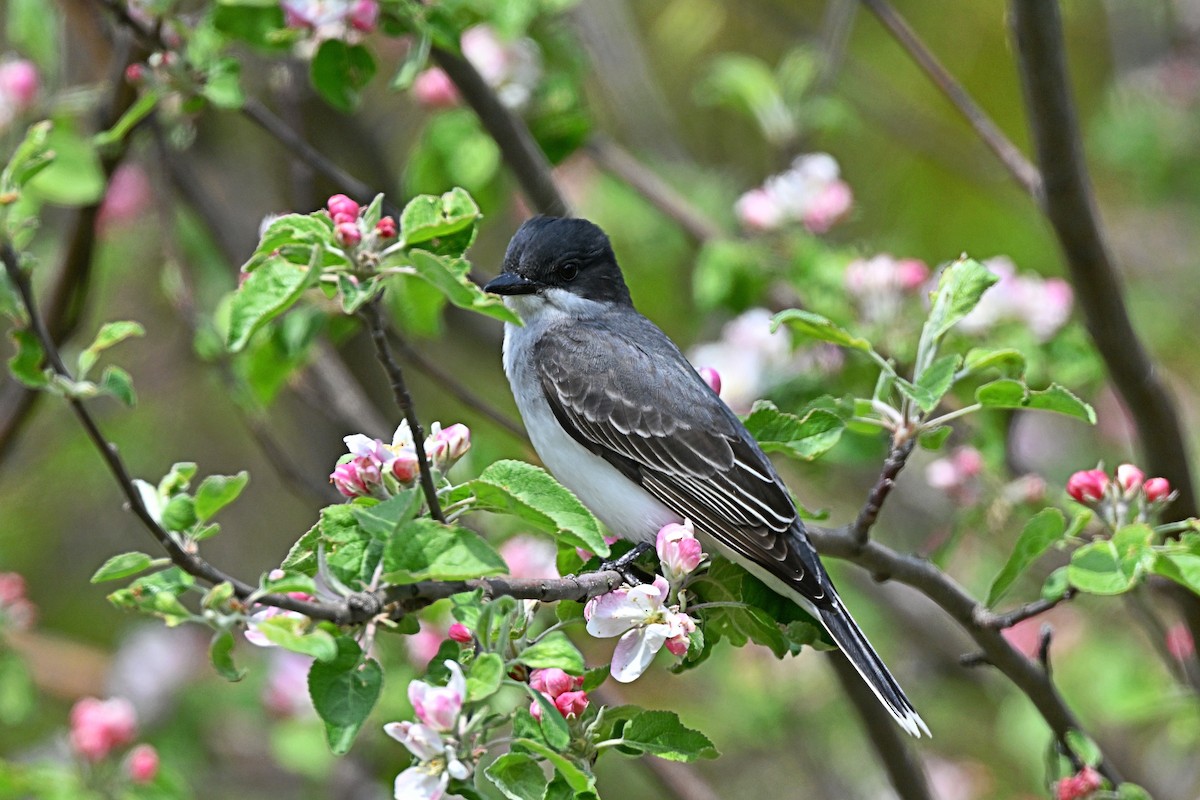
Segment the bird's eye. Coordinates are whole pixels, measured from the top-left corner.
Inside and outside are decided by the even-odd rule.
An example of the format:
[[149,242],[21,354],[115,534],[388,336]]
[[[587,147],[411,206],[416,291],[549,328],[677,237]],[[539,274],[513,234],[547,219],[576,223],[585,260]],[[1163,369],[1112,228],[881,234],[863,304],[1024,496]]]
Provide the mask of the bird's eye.
[[572,280],[578,275],[579,267],[579,262],[572,260],[562,263],[558,270],[562,279],[568,281]]

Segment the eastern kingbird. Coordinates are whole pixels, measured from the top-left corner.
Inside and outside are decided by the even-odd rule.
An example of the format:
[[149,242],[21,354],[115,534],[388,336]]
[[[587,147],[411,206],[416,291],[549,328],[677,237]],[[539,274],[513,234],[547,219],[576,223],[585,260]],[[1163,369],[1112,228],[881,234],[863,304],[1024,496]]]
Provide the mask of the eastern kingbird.
[[735,414],[705,382],[672,341],[656,325],[636,311],[607,237],[599,227],[583,219],[537,217],[524,223],[508,245],[502,273],[484,287],[505,297],[506,304],[524,321],[524,326],[505,324],[503,364],[532,443],[547,468],[615,534],[635,542],[653,542],[660,527],[689,519],[705,541],[818,619],[896,721],[914,737],[929,730],[846,609],[809,540],[790,495],[773,466]]

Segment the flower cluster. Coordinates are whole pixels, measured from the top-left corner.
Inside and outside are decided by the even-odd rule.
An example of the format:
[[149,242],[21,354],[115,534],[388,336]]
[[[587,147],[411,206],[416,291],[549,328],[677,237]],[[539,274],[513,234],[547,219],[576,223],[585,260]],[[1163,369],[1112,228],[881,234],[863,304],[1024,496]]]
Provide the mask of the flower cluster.
[[[477,25],[463,32],[460,43],[463,55],[475,68],[486,83],[495,90],[498,97],[505,106],[518,110],[527,106],[542,75],[540,51],[532,39],[524,38],[511,42],[504,42],[489,25]],[[420,104],[428,108],[445,108],[457,105],[460,99],[457,89],[446,73],[437,66],[425,70],[416,77],[412,88],[414,96]]]
[[1067,281],[1056,278],[1046,279],[1036,275],[1018,275],[1013,261],[1001,256],[982,261],[985,266],[999,277],[999,281],[984,293],[979,303],[958,325],[960,330],[975,335],[986,333],[999,323],[1010,321],[1022,323],[1042,342],[1049,339],[1069,320],[1073,304],[1073,293]]
[[1055,787],[1055,800],[1084,800],[1103,787],[1103,779],[1096,770],[1089,766],[1084,768],[1076,775],[1064,778],[1058,781]]
[[290,28],[306,32],[316,42],[332,39],[352,41],[375,30],[378,24],[380,9],[378,0],[279,0],[284,13],[285,24]]
[[847,266],[844,276],[844,285],[848,294],[858,307],[863,318],[867,323],[888,324],[897,319],[903,307],[904,301],[917,295],[930,279],[930,269],[923,261],[910,258],[898,259],[888,254],[880,254],[868,259],[857,259]]
[[31,627],[36,617],[36,606],[26,597],[26,582],[21,574],[13,572],[0,572],[0,628],[9,627],[18,630],[25,630]]
[[[589,704],[588,694],[582,690],[584,680],[583,676],[571,676],[559,668],[535,669],[530,675],[530,687],[541,694],[567,719],[580,717]],[[529,712],[540,721],[542,717],[542,705],[535,700],[530,704]]]
[[1147,521],[1151,515],[1162,510],[1175,496],[1168,481],[1163,477],[1146,478],[1144,472],[1133,464],[1121,464],[1112,477],[1102,468],[1080,471],[1071,475],[1066,485],[1067,493],[1075,500],[1094,509],[1105,522],[1115,529],[1134,521]]
[[37,99],[40,86],[40,79],[36,66],[28,60],[17,58],[7,58],[0,62],[0,130],[4,129],[18,117],[33,106]]
[[791,222],[800,222],[812,233],[824,233],[848,214],[852,206],[853,196],[849,185],[840,179],[840,170],[836,160],[827,153],[812,153],[797,157],[785,172],[769,177],[762,186],[748,191],[735,202],[735,213],[740,223],[748,230],[773,231]]
[[366,225],[360,217],[362,209],[358,203],[345,195],[337,194],[330,197],[326,206],[335,225],[335,237],[340,245],[347,248],[358,247],[366,239],[367,246],[377,246],[383,241],[396,238],[398,233],[396,221],[392,217],[386,216],[382,217],[371,230],[366,229]]
[[[134,707],[128,700],[118,697],[104,700],[89,697],[79,700],[72,708],[69,719],[70,727],[69,738],[72,749],[89,763],[100,762],[116,750],[133,742],[137,733],[137,717]],[[130,750],[123,763],[126,776],[135,783],[150,783],[157,775],[160,759],[154,747],[148,744],[140,744]]]
[[590,599],[584,609],[587,632],[598,638],[620,637],[612,657],[612,677],[619,682],[632,682],[641,676],[659,650],[664,647],[677,658],[686,655],[690,644],[690,636],[696,629],[697,621],[682,611],[679,603],[667,605],[672,594],[678,595],[678,585],[700,564],[704,557],[690,523],[665,525],[657,535],[656,548],[666,577],[658,576],[653,583],[631,587],[623,586],[614,591]]
[[[341,459],[330,476],[330,480],[341,494],[347,497],[372,496],[384,499],[393,495],[399,487],[411,485],[418,477],[419,468],[414,439],[406,420],[397,428],[390,445],[361,434],[354,434],[343,438],[350,454]],[[455,424],[443,429],[439,422],[434,422],[424,443],[425,455],[432,468],[444,473],[470,449],[470,431],[465,425]]]
[[444,663],[450,674],[450,681],[445,687],[433,686],[417,679],[410,683],[408,693],[418,722],[405,721],[388,723],[383,727],[386,733],[404,745],[418,762],[401,772],[395,780],[394,795],[397,800],[439,800],[444,794],[451,779],[464,780],[470,777],[474,768],[470,752],[463,746],[463,734],[468,724],[461,713],[466,694],[466,680],[460,665],[447,659]]

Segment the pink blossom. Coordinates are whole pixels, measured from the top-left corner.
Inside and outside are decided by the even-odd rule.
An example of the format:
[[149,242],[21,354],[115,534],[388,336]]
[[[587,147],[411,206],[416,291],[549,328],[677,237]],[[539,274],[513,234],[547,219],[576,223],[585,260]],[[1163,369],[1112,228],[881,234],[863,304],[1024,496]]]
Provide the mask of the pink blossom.
[[518,535],[506,541],[499,547],[499,551],[509,568],[510,576],[516,578],[557,578],[559,575],[556,564],[557,549],[553,543],[542,538],[526,535]]
[[286,718],[312,715],[314,710],[308,688],[308,674],[314,658],[279,648],[271,651],[272,657],[269,664],[266,685],[261,696],[264,707],[271,713],[279,717]]
[[[595,554],[590,551],[580,547],[576,547],[576,553],[582,561],[586,562],[595,557]],[[604,535],[603,540],[608,546],[620,541],[620,538],[612,535]]]
[[1177,660],[1185,662],[1195,655],[1195,644],[1190,630],[1185,623],[1177,623],[1169,628],[1166,633],[1165,642],[1168,652]]
[[825,233],[848,214],[852,206],[853,196],[849,185],[839,179],[822,186],[805,209],[801,218],[805,226],[813,233]]
[[774,230],[781,226],[785,219],[785,211],[772,195],[762,188],[756,188],[748,191],[740,196],[734,205],[734,211],[740,224],[746,229],[754,231],[769,231]]
[[1119,465],[1116,471],[1116,480],[1121,489],[1127,497],[1131,496],[1141,488],[1145,478],[1144,472],[1135,465],[1126,463]]
[[553,702],[555,706],[563,716],[564,718],[579,717],[587,707],[589,703],[589,699],[587,693],[583,691],[571,691],[562,693],[555,698]]
[[384,239],[396,238],[398,232],[396,220],[389,216],[384,216],[378,222],[375,229],[378,236]]
[[344,194],[335,194],[328,199],[326,207],[335,221],[352,221],[358,218],[360,207],[358,203]]
[[1068,494],[1077,501],[1082,503],[1095,502],[1103,498],[1109,482],[1107,473],[1099,468],[1085,471],[1079,471],[1070,476],[1066,486]]
[[403,637],[404,644],[411,662],[418,667],[426,667],[437,654],[446,635],[441,629],[422,619],[419,624],[419,629],[417,633]]
[[357,30],[366,33],[374,31],[378,23],[380,9],[377,0],[356,0],[353,4],[347,17],[352,27]]
[[131,750],[125,762],[125,770],[131,781],[137,784],[144,784],[152,782],[157,777],[159,766],[159,757],[157,751],[152,745],[143,743],[138,745]]
[[387,723],[384,727],[385,733],[403,744],[419,762],[401,772],[396,779],[394,787],[394,797],[398,800],[442,800],[450,779],[465,780],[471,776],[472,768],[460,760],[453,741],[443,738],[439,732],[425,724],[404,721]]
[[408,692],[409,699],[420,722],[439,732],[450,732],[456,727],[466,695],[466,681],[460,665],[453,660],[446,660],[444,664],[450,673],[449,683],[446,687],[435,686],[416,680],[410,682]]
[[981,473],[983,466],[982,456],[978,450],[968,445],[957,449],[947,456],[930,462],[925,471],[926,482],[932,487],[944,492],[957,502],[967,505],[975,501],[978,494],[974,479]]
[[104,701],[90,697],[79,700],[73,707],[70,714],[70,742],[75,751],[88,760],[94,762],[102,760],[114,749],[130,743],[136,735],[136,713],[131,703],[123,698],[114,698]]
[[469,428],[461,423],[454,424],[443,430],[439,422],[434,422],[431,426],[430,433],[425,442],[426,455],[435,468],[445,472],[469,450],[471,445]]
[[458,622],[454,622],[450,627],[447,634],[448,638],[461,644],[466,644],[473,641],[473,634],[467,626]]
[[685,614],[678,614],[675,619],[681,629],[665,642],[666,649],[673,655],[681,657],[686,655],[690,647],[690,636],[696,629],[696,623],[691,617]]
[[721,398],[736,411],[740,413],[748,411],[755,400],[775,381],[795,373],[791,337],[787,327],[771,332],[771,312],[762,308],[752,308],[722,326],[720,340],[699,345],[689,351],[688,356],[693,364],[703,364],[721,375]]
[[592,598],[585,606],[584,613],[589,634],[599,638],[620,637],[612,658],[612,677],[619,682],[630,682],[637,679],[650,664],[654,656],[668,640],[676,639],[676,648],[695,628],[695,621],[675,608],[668,608],[665,604],[670,587],[666,579],[660,576],[652,584],[633,587],[622,587],[612,592]]
[[983,295],[979,303],[959,324],[959,329],[970,334],[983,334],[1000,322],[1013,321],[1025,324],[1040,342],[1048,340],[1069,320],[1073,304],[1073,293],[1069,284],[1058,278],[1044,279],[1036,275],[1019,275],[1013,262],[1005,256],[984,260],[984,265],[1000,279]]
[[25,598],[26,592],[26,582],[21,574],[14,572],[0,572],[0,606],[9,605]]
[[702,378],[717,395],[720,395],[721,389],[721,380],[719,372],[713,368],[708,366],[699,368],[698,372]]
[[1084,800],[1102,787],[1104,781],[1097,771],[1090,766],[1086,766],[1076,775],[1061,779],[1056,786],[1056,800]]
[[[274,606],[266,606],[250,615],[244,635],[247,641],[259,647],[275,647],[276,645],[260,630],[260,626],[265,622],[275,617],[281,617],[305,622],[308,618],[300,612],[284,609]],[[313,596],[303,592],[289,592],[288,596],[301,601],[313,601]]]
[[1171,488],[1167,479],[1160,477],[1155,477],[1145,481],[1143,485],[1143,490],[1148,502],[1155,503],[1168,499],[1171,494]]
[[136,163],[127,162],[120,165],[113,174],[109,182],[96,222],[97,229],[104,230],[115,225],[129,224],[141,219],[150,205],[153,194],[153,189],[144,169]]
[[671,583],[678,583],[695,570],[704,558],[700,542],[695,538],[694,529],[689,520],[681,524],[671,523],[660,529],[656,538],[656,549],[664,577]]
[[19,113],[29,108],[36,100],[40,84],[40,80],[36,66],[30,61],[18,58],[0,62],[0,103],[15,113]]
[[448,108],[458,105],[460,98],[457,88],[453,82],[443,70],[437,67],[433,67],[423,71],[416,76],[412,88],[414,96],[422,106],[433,109]]
[[541,77],[541,66],[540,55],[535,42],[526,38],[511,42],[504,42],[489,25],[483,24],[469,28],[462,33],[460,44],[463,55],[476,69],[487,84],[495,90],[502,103],[510,108],[519,109],[527,105]]
[[335,234],[338,242],[344,246],[350,247],[357,245],[361,241],[362,235],[356,222],[339,222],[335,228]]
[[583,676],[572,676],[558,668],[534,669],[530,675],[530,685],[533,689],[542,693],[553,699],[566,692],[579,689],[583,683]]

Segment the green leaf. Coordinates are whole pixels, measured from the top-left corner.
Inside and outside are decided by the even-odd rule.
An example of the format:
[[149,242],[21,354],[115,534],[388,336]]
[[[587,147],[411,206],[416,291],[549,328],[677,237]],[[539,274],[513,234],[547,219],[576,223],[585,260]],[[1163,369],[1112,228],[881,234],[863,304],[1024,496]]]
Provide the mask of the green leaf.
[[1200,595],[1200,555],[1185,553],[1159,553],[1153,564],[1153,571],[1182,585],[1194,593]]
[[112,593],[107,598],[118,608],[139,611],[161,617],[169,627],[174,627],[192,618],[192,613],[177,599],[195,585],[195,579],[175,566],[138,579],[125,588]]
[[641,752],[652,754],[667,760],[689,762],[699,758],[715,758],[718,754],[711,741],[704,734],[684,726],[673,711],[643,711],[632,719],[624,728],[621,735],[625,746]]
[[337,279],[338,291],[341,298],[340,302],[343,312],[348,315],[354,314],[364,305],[379,295],[383,288],[383,283],[377,276],[363,280],[358,279],[344,273],[337,273]]
[[1092,407],[1058,384],[1052,384],[1044,390],[1031,390],[1022,382],[1012,379],[1000,379],[979,387],[976,393],[976,400],[985,408],[1024,408],[1050,411],[1065,414],[1092,424],[1096,421],[1095,413]]
[[240,84],[240,64],[235,58],[221,58],[213,64],[205,77],[205,82],[199,93],[217,108],[228,110],[239,110],[245,103],[245,96]]
[[311,624],[309,619],[281,614],[263,619],[254,623],[254,628],[270,642],[293,652],[311,656],[322,662],[331,662],[339,656],[338,641],[327,631],[315,627],[310,630],[306,630]]
[[353,112],[361,99],[361,93],[376,73],[376,64],[368,49],[361,45],[350,45],[338,39],[327,39],[320,46],[311,63],[310,77],[314,88],[334,108],[345,113]]
[[151,556],[137,551],[133,551],[112,556],[91,576],[90,583],[97,583],[124,578],[143,571],[151,567],[155,561]]
[[1071,588],[1068,576],[1068,568],[1064,566],[1056,569],[1047,577],[1042,587],[1040,594],[1041,598],[1047,600],[1060,600],[1066,595],[1067,591]]
[[494,694],[500,687],[505,674],[505,667],[503,659],[495,653],[484,653],[476,657],[472,662],[466,675],[468,700],[472,702],[483,700]]
[[29,56],[44,71],[54,70],[59,64],[58,47],[59,34],[58,30],[61,19],[57,6],[47,4],[42,0],[8,0],[5,30],[10,47]]
[[289,214],[278,217],[271,221],[263,235],[253,257],[242,269],[247,272],[251,272],[267,260],[280,255],[281,251],[289,255],[301,253],[300,260],[293,263],[308,265],[312,260],[311,247],[323,244],[333,239],[334,227],[331,219],[326,213],[307,214]]
[[424,68],[427,62],[431,47],[431,37],[427,30],[421,30],[414,36],[404,59],[392,80],[389,88],[393,91],[406,91],[411,87],[416,77]]
[[933,411],[953,384],[961,358],[955,353],[938,359],[922,372],[913,385],[903,381],[898,382],[898,386],[927,413]]
[[546,794],[548,781],[541,767],[531,756],[521,753],[510,752],[502,755],[486,768],[485,775],[509,800],[543,800]]
[[475,532],[457,526],[445,525],[431,519],[423,517],[411,521],[402,527],[386,544],[383,555],[384,579],[392,583],[412,583],[424,580],[459,580],[506,573],[508,569],[500,555]]
[[170,531],[182,532],[186,531],[196,524],[197,520],[193,498],[187,495],[179,494],[170,498],[163,509],[160,520],[163,527]]
[[485,292],[468,278],[469,266],[465,260],[432,254],[420,248],[407,253],[407,260],[415,270],[418,276],[441,291],[451,303],[458,307],[477,312],[505,322],[519,323],[519,317],[504,306],[502,298]]
[[53,161],[30,178],[27,185],[32,194],[44,201],[59,205],[72,206],[85,206],[98,202],[104,194],[106,180],[98,155],[90,137],[86,137],[70,123],[60,119],[49,133],[46,146],[53,154]]
[[775,315],[772,320],[772,332],[776,331],[781,325],[786,324],[795,332],[803,336],[866,352],[872,352],[872,347],[866,339],[855,336],[825,317],[810,311],[798,309],[788,309]]
[[440,196],[420,195],[410,200],[401,213],[399,234],[402,246],[406,248],[435,239],[445,237],[476,226],[482,215],[475,201],[466,190],[457,187]]
[[567,723],[562,714],[551,701],[545,695],[525,686],[542,711],[539,726],[543,737],[550,748],[559,751],[566,751],[570,745],[570,731]]
[[[0,724],[7,726],[14,727],[28,719],[35,709],[38,692],[28,668],[21,657],[11,650],[0,652]],[[2,769],[0,770],[0,784],[3,784]]]
[[31,330],[15,329],[10,334],[14,341],[16,352],[7,362],[12,375],[26,387],[34,389],[44,388],[48,382],[45,371],[42,366],[43,360],[43,352],[38,338]]
[[243,470],[234,476],[227,476],[215,475],[206,477],[202,482],[197,490],[195,497],[195,511],[198,518],[201,522],[205,522],[212,518],[215,514],[238,497],[248,482],[249,478],[248,472]]
[[223,678],[231,682],[240,681],[247,674],[246,670],[237,668],[233,660],[232,654],[235,644],[234,638],[230,630],[222,630],[215,635],[210,646],[210,659],[216,672]]
[[382,502],[372,505],[352,505],[347,508],[360,528],[374,538],[384,541],[388,540],[398,531],[400,527],[414,518],[420,509],[423,498],[422,490],[417,486],[413,486]]
[[284,18],[282,10],[278,2],[242,2],[236,3],[220,2],[213,12],[213,22],[216,29],[232,38],[237,39],[267,50],[275,50],[280,48],[275,42],[275,33],[284,27]]
[[940,274],[938,285],[931,298],[931,310],[921,337],[922,341],[936,341],[975,308],[985,291],[1000,279],[977,261],[967,258],[961,258],[946,267]]
[[562,631],[553,631],[518,654],[516,660],[532,668],[559,668],[571,675],[582,675],[586,668],[583,656],[578,649]]
[[938,427],[922,431],[919,435],[918,442],[923,449],[935,451],[941,448],[953,431],[952,427],[948,425],[940,425]]
[[1103,757],[1099,746],[1089,737],[1077,729],[1069,729],[1064,736],[1070,749],[1088,766],[1095,767],[1099,765]]
[[1022,375],[1027,367],[1024,355],[1020,351],[1013,349],[989,349],[975,348],[967,352],[964,362],[961,377],[965,377],[983,372],[990,369],[996,369],[1005,377],[1012,377]]
[[331,751],[338,755],[344,755],[349,749],[380,695],[384,673],[376,660],[363,657],[362,650],[353,639],[343,636],[336,640],[336,657],[326,662],[314,662],[308,676],[309,691],[315,708],[325,724],[326,735]]
[[993,607],[1008,590],[1020,575],[1050,547],[1064,537],[1066,524],[1064,516],[1058,509],[1048,508],[1035,515],[1025,526],[1006,563],[994,579],[989,590],[986,602],[987,607]]
[[132,378],[128,372],[116,365],[110,365],[105,368],[101,378],[101,388],[106,392],[128,407],[136,406],[137,398],[133,385]]
[[1117,788],[1117,796],[1118,800],[1152,800],[1151,794],[1139,786],[1128,782],[1120,784]]
[[1137,576],[1122,559],[1115,545],[1109,540],[1097,540],[1081,547],[1073,553],[1067,573],[1070,584],[1081,591],[1102,595],[1112,595],[1124,593],[1135,586]]
[[830,450],[839,440],[845,428],[845,421],[833,412],[819,408],[810,410],[802,417],[781,411],[769,401],[759,400],[754,405],[750,414],[743,422],[765,452],[780,452],[801,460],[812,460]]
[[813,620],[798,606],[775,593],[741,567],[720,557],[714,559],[708,571],[690,586],[702,602],[732,604],[708,608],[702,611],[706,636],[715,640],[723,636],[736,646],[743,646],[749,641],[768,647],[779,658],[798,650],[797,644],[803,644],[807,634],[793,639],[779,627],[794,622],[813,624]]
[[142,121],[154,110],[160,98],[156,91],[147,91],[141,95],[125,112],[112,127],[105,131],[95,134],[93,138],[93,145],[101,150],[122,140]]
[[316,285],[319,279],[323,247],[313,246],[309,267],[302,268],[279,257],[273,258],[251,273],[234,295],[231,303],[227,345],[230,351],[237,352],[243,349],[255,331],[293,305],[306,289]]
[[[543,742],[528,738],[519,738],[513,743],[514,749],[519,747],[531,750],[547,759],[554,767],[557,773],[562,777],[573,792],[582,794],[592,792],[595,786],[595,778],[587,769],[549,747]],[[533,720],[528,712],[524,712],[527,718]],[[514,734],[517,728],[514,724]]]
[[581,547],[605,558],[610,552],[599,523],[587,508],[568,490],[541,468],[516,460],[500,460],[488,466],[478,478],[468,483],[466,488],[474,493],[479,502],[478,509],[511,514],[540,530],[553,534],[559,542],[575,547]]
[[369,535],[359,527],[354,515],[357,505],[352,503],[330,506],[321,510],[319,521],[295,543],[281,565],[283,569],[297,571],[311,576],[316,574],[318,565],[316,557],[318,546],[324,546],[327,557],[350,545],[361,544]]

